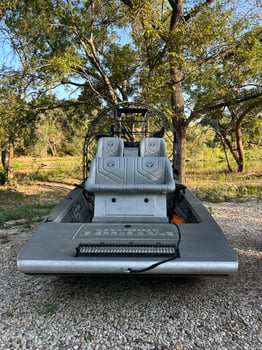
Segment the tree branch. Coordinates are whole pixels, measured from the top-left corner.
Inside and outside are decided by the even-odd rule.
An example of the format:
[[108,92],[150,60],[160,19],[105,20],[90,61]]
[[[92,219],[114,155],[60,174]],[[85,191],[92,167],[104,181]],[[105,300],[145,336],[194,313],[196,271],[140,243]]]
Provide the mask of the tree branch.
[[173,32],[177,26],[180,20],[181,20],[182,8],[183,4],[183,0],[168,0],[169,3],[172,9],[172,11],[170,23],[170,32]]
[[[239,104],[245,102],[257,99],[257,98],[262,97],[262,92],[258,92],[253,94],[244,96],[239,98],[233,99],[229,101],[225,101],[217,103],[212,103],[208,105],[206,105],[198,109],[194,110],[190,113],[190,115],[187,120],[187,123],[189,123],[202,114],[205,113],[219,109],[225,107],[227,107]],[[254,101],[254,104],[252,108],[253,109],[257,105]]]
[[188,21],[189,20],[199,13],[202,9],[203,7],[207,7],[209,5],[213,2],[215,1],[213,0],[206,0],[203,4],[199,4],[199,5],[191,9],[191,10],[188,14],[183,17],[184,21]]
[[133,9],[134,5],[133,7],[132,0],[122,0],[123,3],[132,9]]

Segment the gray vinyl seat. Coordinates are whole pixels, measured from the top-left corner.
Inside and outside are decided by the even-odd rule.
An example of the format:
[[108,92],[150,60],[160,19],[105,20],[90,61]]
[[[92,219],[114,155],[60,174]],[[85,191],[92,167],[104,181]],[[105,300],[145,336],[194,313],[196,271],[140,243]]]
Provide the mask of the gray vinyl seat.
[[148,222],[153,223],[168,222],[167,213],[167,193],[175,190],[175,182],[173,178],[171,165],[168,159],[164,157],[105,157],[92,159],[90,169],[90,175],[85,183],[86,190],[94,193],[95,197],[94,213],[93,222],[139,222],[144,223]]
[[143,157],[166,157],[166,145],[164,139],[160,138],[156,138],[150,137],[152,138],[142,138],[140,142],[140,156]]
[[167,193],[175,190],[175,183],[170,162],[166,156],[164,140],[156,138],[142,139],[140,146],[140,156],[135,156],[135,154],[123,156],[124,145],[122,140],[117,138],[101,138],[98,144],[97,155],[91,162],[89,176],[85,182],[85,189],[95,195],[94,213],[93,222],[167,222]]
[[175,191],[175,182],[172,175],[172,170],[170,162],[167,158],[163,157],[104,157],[93,159],[90,166],[90,175],[85,183],[85,188],[91,192],[114,192],[118,193],[123,192],[140,192],[165,193]]
[[123,140],[119,138],[109,137],[101,137],[98,141],[96,157],[119,157],[123,156],[124,146]]

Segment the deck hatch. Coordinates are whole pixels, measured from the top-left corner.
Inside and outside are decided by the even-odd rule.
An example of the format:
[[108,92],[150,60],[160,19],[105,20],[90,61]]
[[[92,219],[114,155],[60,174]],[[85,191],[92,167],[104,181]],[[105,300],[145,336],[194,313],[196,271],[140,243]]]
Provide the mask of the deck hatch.
[[[155,245],[157,241],[162,241],[162,244],[171,245],[170,242],[175,239],[178,239],[178,230],[176,226],[168,223],[155,224],[141,223],[124,224],[114,223],[107,224],[103,223],[96,223],[94,224],[83,224],[76,233],[73,237],[74,240],[81,240],[81,243],[87,243],[86,240],[88,240],[88,243],[100,243],[101,241],[105,241],[104,243],[110,244],[109,243],[108,239],[113,241],[109,242],[117,245],[116,240],[128,240],[128,244],[130,240],[134,241],[138,241],[143,244],[141,241],[144,241],[146,246],[152,244],[152,239]],[[121,241],[121,246],[123,243]]]

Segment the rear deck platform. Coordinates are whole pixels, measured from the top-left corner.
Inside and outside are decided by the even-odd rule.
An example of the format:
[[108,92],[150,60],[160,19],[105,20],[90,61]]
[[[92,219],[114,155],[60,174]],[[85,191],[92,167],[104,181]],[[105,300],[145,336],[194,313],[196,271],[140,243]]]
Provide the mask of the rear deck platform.
[[[171,246],[176,244],[178,239],[178,233],[175,225],[168,223],[151,224],[147,223],[110,223],[110,225],[103,223],[76,223],[58,222],[54,220],[56,212],[48,217],[49,222],[43,222],[31,238],[18,257],[18,268],[21,272],[33,274],[126,274],[133,270],[142,270],[153,264],[166,260],[161,254],[153,256],[149,253],[135,256],[131,254],[125,256],[105,254],[98,254],[83,256],[76,256],[78,244],[135,245],[138,241],[140,245]],[[151,274],[178,275],[225,275],[237,273],[238,267],[237,257],[220,228],[199,200],[187,190],[183,204],[198,214],[198,222],[178,225],[181,232],[180,257],[166,262],[150,270],[142,273]],[[68,207],[70,207],[70,201],[75,202],[74,196],[70,196]],[[190,202],[185,205],[186,200]],[[77,193],[81,190],[77,189]]]

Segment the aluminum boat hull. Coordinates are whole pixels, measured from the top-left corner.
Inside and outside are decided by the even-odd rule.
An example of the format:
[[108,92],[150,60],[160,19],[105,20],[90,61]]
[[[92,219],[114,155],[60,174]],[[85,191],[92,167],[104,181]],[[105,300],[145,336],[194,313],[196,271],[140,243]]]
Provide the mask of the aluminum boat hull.
[[[30,274],[70,274],[74,275],[103,274],[130,274],[130,268],[137,271],[164,259],[159,257],[123,257],[115,256],[76,257],[76,248],[79,243],[85,243],[89,238],[85,239],[84,235],[78,235],[78,231],[95,233],[97,228],[101,228],[101,224],[95,223],[78,223],[62,222],[76,202],[80,203],[82,188],[75,188],[62,202],[57,205],[44,222],[41,223],[19,255],[17,263],[19,271]],[[199,222],[178,225],[181,232],[180,257],[174,260],[162,264],[142,274],[185,275],[226,275],[238,273],[238,261],[237,256],[227,240],[224,234],[215,221],[203,205],[190,191],[186,190],[183,201],[183,205],[191,209]],[[167,227],[172,224],[167,223],[152,224],[140,224],[149,231],[156,228]],[[135,223],[130,223],[131,228]],[[109,227],[105,223],[104,227]],[[114,239],[118,238],[113,235]],[[121,226],[122,224],[115,224]]]

